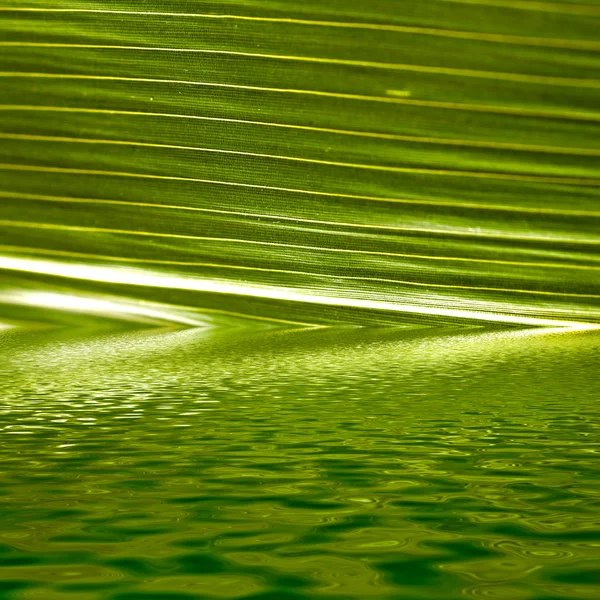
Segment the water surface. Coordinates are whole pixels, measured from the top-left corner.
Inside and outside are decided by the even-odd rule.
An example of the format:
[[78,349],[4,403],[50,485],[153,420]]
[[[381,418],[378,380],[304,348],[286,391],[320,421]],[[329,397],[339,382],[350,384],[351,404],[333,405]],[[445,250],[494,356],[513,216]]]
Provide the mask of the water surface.
[[597,597],[600,570],[598,362],[599,332],[469,330],[335,329],[298,330],[239,328],[227,331],[159,329],[152,330],[4,332],[0,338],[2,400],[0,586],[4,598],[24,600],[358,599],[457,600],[464,597],[522,600],[565,600]]

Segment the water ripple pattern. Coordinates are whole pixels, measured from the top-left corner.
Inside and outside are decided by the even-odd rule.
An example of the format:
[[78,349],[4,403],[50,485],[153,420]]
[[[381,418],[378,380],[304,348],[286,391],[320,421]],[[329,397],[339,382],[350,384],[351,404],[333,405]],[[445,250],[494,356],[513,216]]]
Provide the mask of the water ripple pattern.
[[458,600],[462,599],[577,600],[597,598],[600,566],[598,368],[600,337],[596,331],[498,331],[371,329],[285,329],[265,328],[149,329],[89,333],[83,330],[7,331],[0,336],[1,364],[0,586],[3,598],[14,600],[363,600]]

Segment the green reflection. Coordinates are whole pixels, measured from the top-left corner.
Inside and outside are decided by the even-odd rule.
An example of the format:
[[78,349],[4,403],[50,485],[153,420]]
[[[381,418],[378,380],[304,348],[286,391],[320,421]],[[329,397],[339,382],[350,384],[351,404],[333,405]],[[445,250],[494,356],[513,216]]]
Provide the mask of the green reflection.
[[599,335],[595,332],[414,330],[221,328],[198,330],[141,330],[91,334],[84,331],[7,332],[2,335],[4,384],[2,465],[2,581],[8,597],[21,599],[320,598],[450,599],[465,597],[592,599],[600,551],[600,531],[597,526],[598,444],[597,398]]

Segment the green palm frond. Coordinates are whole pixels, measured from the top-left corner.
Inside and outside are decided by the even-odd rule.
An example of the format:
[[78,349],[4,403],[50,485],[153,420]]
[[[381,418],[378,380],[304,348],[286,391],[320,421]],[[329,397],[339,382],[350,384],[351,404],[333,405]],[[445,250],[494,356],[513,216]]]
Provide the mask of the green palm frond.
[[0,10],[0,250],[2,313],[7,321],[78,319],[78,311],[150,321],[201,324],[245,317],[306,324],[462,324],[567,325],[600,323],[600,3],[464,0],[229,1],[63,2],[5,0]]

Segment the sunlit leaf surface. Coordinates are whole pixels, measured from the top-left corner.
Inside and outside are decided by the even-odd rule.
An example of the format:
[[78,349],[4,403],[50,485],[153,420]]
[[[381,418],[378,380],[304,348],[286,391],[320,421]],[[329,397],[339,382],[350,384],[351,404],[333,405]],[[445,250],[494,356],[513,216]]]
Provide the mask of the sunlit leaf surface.
[[383,323],[434,325],[491,322],[539,325],[600,323],[600,168],[600,5],[594,3],[386,0],[167,2],[3,1],[0,13],[0,181],[1,267],[6,268],[1,297],[6,320],[51,320],[63,294],[89,302],[112,301],[115,316],[131,318],[133,306],[160,311],[166,321],[204,321],[211,310],[312,324]]

